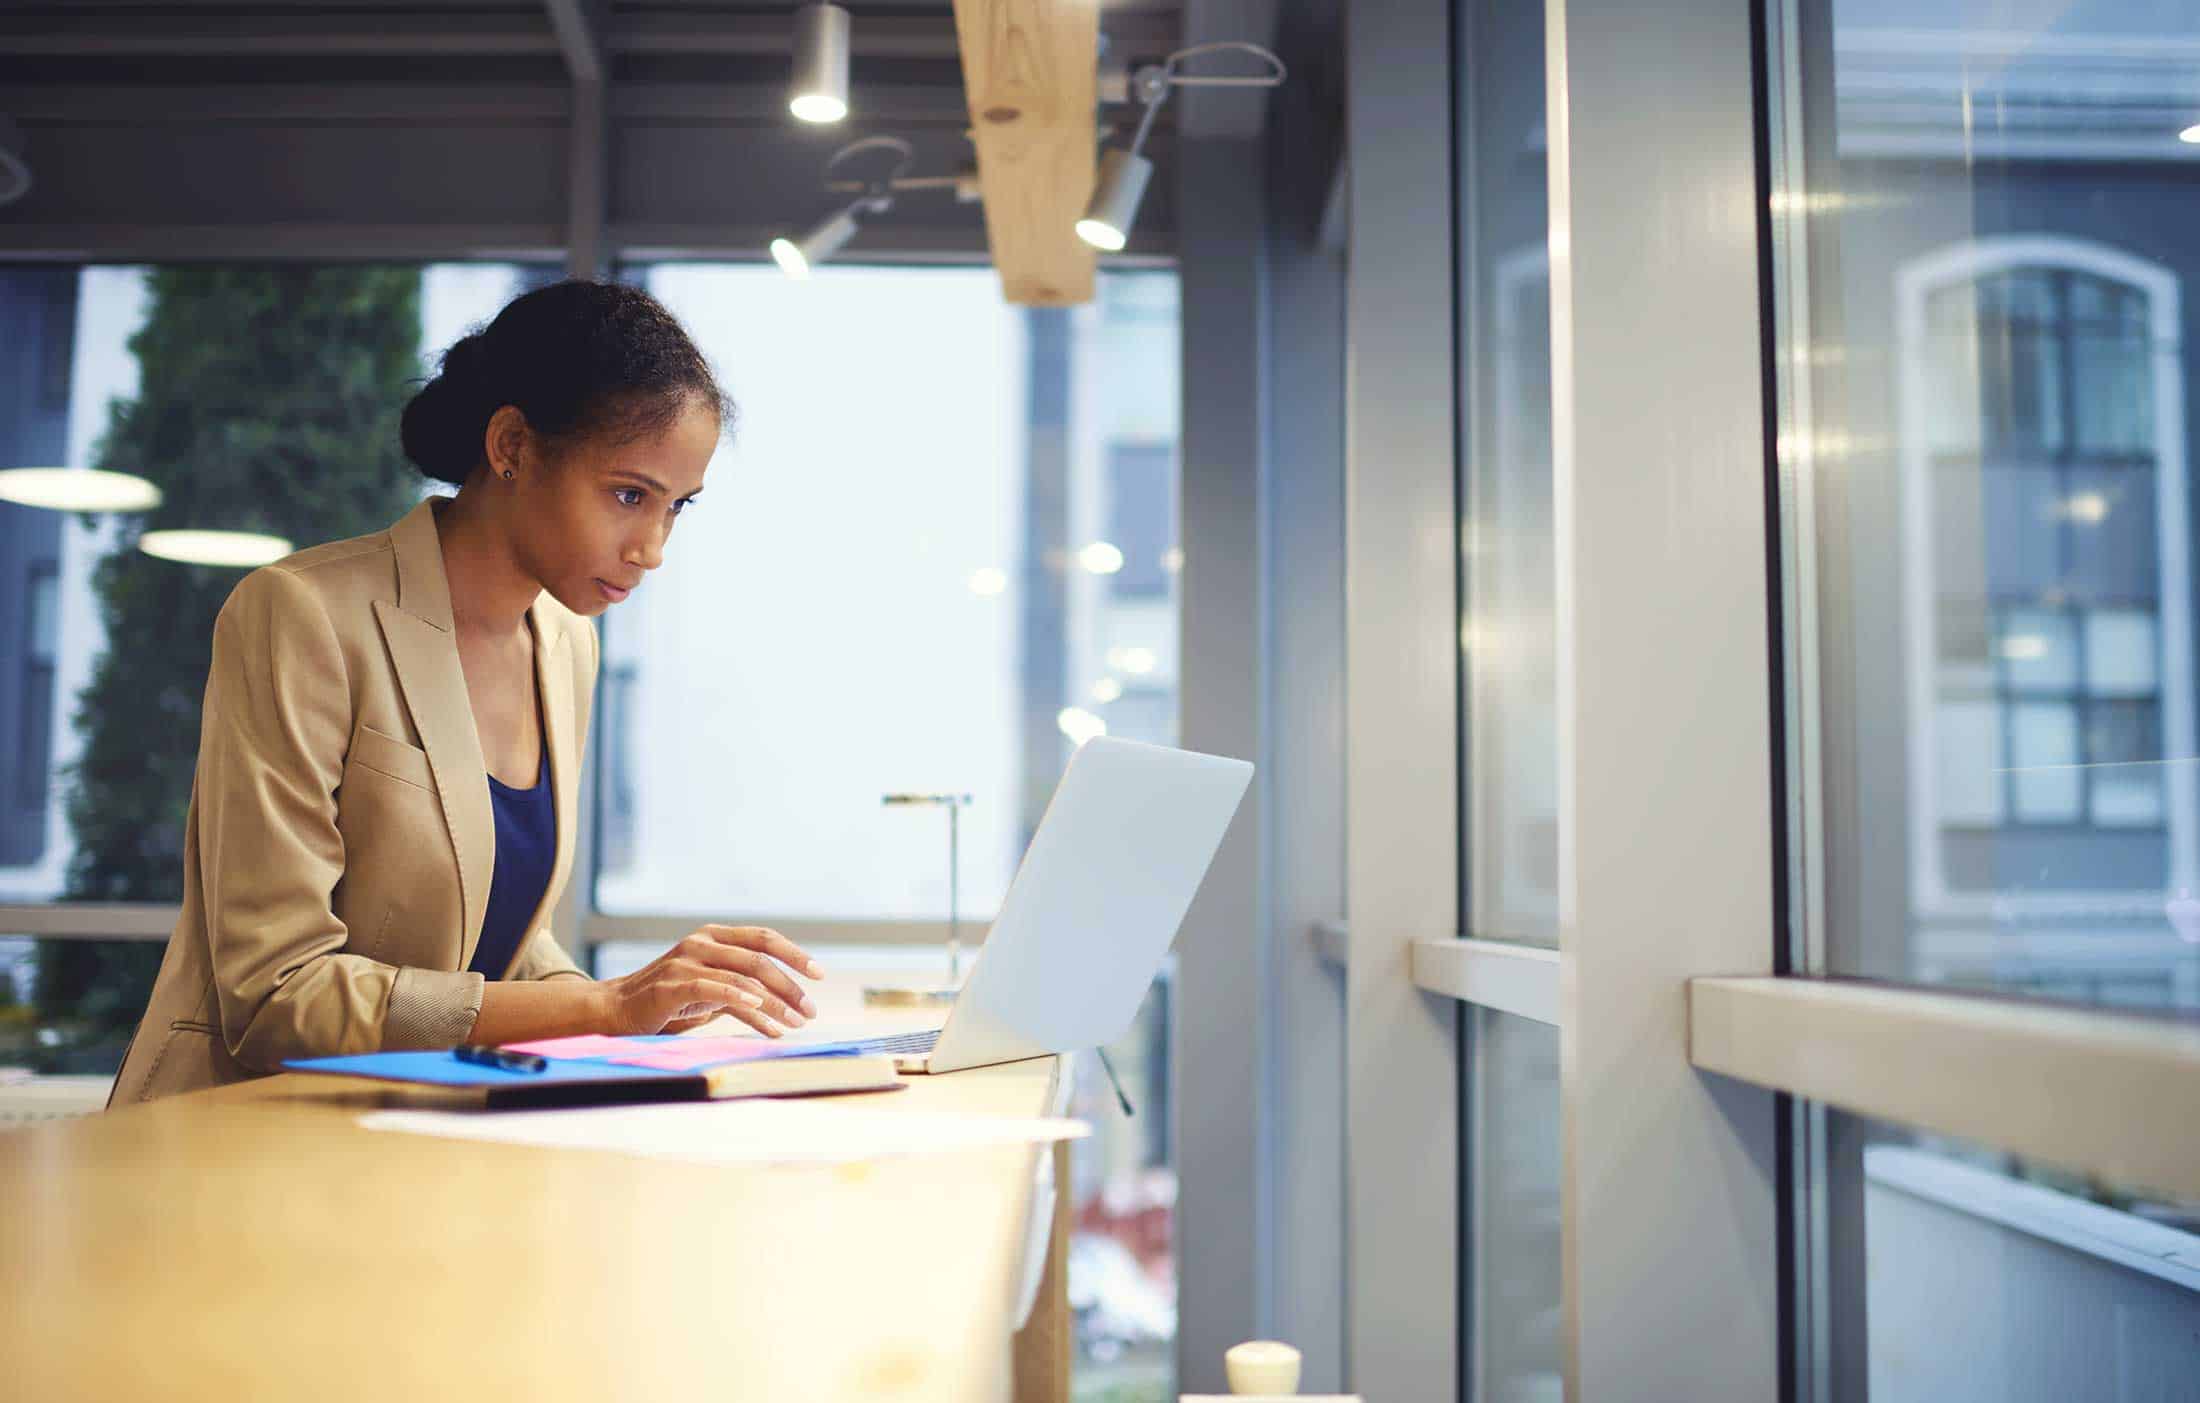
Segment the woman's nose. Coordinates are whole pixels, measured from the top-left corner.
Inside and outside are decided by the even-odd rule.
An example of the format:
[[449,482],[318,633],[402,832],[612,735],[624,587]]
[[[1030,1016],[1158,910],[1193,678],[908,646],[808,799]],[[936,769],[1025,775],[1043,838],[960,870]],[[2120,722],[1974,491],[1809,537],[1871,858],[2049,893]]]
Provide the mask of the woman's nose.
[[659,530],[645,536],[631,547],[626,556],[627,562],[652,572],[662,563],[665,543],[669,535],[669,530]]

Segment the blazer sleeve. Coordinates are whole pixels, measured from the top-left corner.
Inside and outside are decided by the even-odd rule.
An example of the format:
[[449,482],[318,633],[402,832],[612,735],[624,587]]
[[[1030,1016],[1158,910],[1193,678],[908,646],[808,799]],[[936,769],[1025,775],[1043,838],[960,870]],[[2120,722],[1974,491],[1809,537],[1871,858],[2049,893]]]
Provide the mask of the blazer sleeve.
[[230,1053],[249,1069],[271,1071],[285,1058],[452,1045],[464,1039],[479,1012],[484,978],[478,973],[399,967],[344,952],[348,931],[332,910],[332,894],[346,862],[335,799],[350,738],[352,711],[347,666],[335,631],[312,588],[287,569],[263,566],[241,580],[216,619],[196,781],[201,885],[222,1034]]
[[518,980],[544,980],[560,978],[589,979],[588,975],[575,964],[555,938],[550,927],[546,925],[539,928],[530,936],[513,968],[511,978]]
[[[590,979],[589,975],[575,964],[555,938],[550,927],[544,926],[537,929],[526,942],[512,970],[512,979],[546,980],[559,978]],[[595,680],[600,664],[600,641],[594,626],[585,620],[579,620],[573,625],[587,636],[590,655],[589,669],[581,684],[579,714],[583,728],[574,752],[584,758],[587,753],[587,718],[591,715]]]

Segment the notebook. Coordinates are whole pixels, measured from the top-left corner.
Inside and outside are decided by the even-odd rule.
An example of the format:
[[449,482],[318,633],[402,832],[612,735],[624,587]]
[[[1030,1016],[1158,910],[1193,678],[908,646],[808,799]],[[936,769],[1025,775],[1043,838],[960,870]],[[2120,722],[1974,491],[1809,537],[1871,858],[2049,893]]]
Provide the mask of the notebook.
[[901,1088],[892,1056],[868,1054],[846,1045],[783,1046],[747,1039],[696,1039],[662,1035],[653,1037],[560,1039],[506,1045],[508,1050],[537,1052],[550,1060],[542,1072],[515,1072],[459,1060],[446,1051],[390,1052],[289,1060],[283,1066],[301,1072],[358,1077],[410,1084],[484,1089],[491,1109],[803,1095]]

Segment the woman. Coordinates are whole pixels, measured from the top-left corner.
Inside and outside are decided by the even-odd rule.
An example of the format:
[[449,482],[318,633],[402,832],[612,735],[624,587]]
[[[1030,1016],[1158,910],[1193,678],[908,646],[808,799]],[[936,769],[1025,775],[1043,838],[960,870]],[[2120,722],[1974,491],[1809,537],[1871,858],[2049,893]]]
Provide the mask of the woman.
[[185,846],[185,891],[179,920],[111,1101],[121,1105],[274,1072],[286,1058],[509,1041],[564,1034],[674,1032],[727,1011],[771,1036],[815,1013],[789,969],[817,978],[815,962],[784,937],[763,928],[707,925],[631,976],[596,983],[571,964],[545,923],[569,877],[578,782],[599,651],[590,619],[622,599],[659,565],[678,514],[697,497],[731,404],[678,322],[644,291],[571,280],[523,295],[444,354],[439,373],[404,409],[402,447],[425,474],[461,490],[424,501],[387,531],[311,548],[244,576],[217,617]]

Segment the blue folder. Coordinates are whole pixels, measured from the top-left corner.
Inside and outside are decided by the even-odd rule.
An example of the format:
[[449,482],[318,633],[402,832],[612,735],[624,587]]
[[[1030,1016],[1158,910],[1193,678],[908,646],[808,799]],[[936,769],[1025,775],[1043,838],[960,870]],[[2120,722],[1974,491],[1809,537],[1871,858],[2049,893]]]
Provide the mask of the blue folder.
[[[703,1069],[681,1072],[620,1064],[601,1059],[550,1059],[544,1072],[517,1072],[460,1060],[447,1051],[387,1052],[286,1060],[282,1066],[296,1071],[368,1078],[417,1085],[487,1089],[491,1107],[544,1106],[655,1100],[706,1099],[708,1088]],[[849,1056],[862,1051],[854,1042],[791,1046],[771,1054],[775,1057]],[[677,1041],[675,1034],[632,1038],[638,1043]]]

